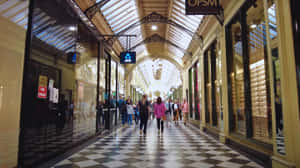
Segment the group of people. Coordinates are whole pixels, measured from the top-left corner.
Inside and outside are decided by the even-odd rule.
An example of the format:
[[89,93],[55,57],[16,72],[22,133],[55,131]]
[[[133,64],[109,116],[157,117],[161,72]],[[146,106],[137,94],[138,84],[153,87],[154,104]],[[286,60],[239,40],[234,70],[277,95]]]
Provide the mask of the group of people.
[[146,134],[147,128],[147,124],[150,113],[150,103],[147,99],[147,95],[143,95],[142,100],[141,100],[136,104],[134,104],[129,96],[125,102],[121,97],[118,104],[122,117],[122,122],[123,126],[127,121],[129,126],[132,125],[133,116],[136,124],[140,124],[140,132]]
[[177,101],[176,100],[174,104],[169,98],[169,101],[165,103],[163,102],[162,101],[161,97],[158,97],[156,102],[154,105],[154,113],[157,120],[157,127],[159,132],[163,132],[164,128],[164,120],[166,123],[167,128],[169,127],[171,122],[174,121],[175,125],[178,125],[179,123],[179,119],[182,120],[182,115],[184,119],[184,124],[185,126],[187,121],[189,109],[188,108],[188,104],[186,100],[181,104]]
[[157,127],[159,131],[163,132],[164,128],[164,122],[166,122],[167,129],[170,125],[173,120],[176,126],[179,124],[179,118],[181,121],[183,116],[185,125],[188,117],[188,104],[186,100],[181,104],[177,101],[173,102],[170,100],[164,103],[160,97],[153,103],[147,100],[147,96],[143,95],[141,100],[134,104],[129,96],[126,101],[122,98],[119,99],[118,106],[122,116],[122,125],[128,123],[129,127],[133,122],[133,116],[136,124],[140,124],[140,134],[144,133],[145,136],[147,131],[147,124],[152,115],[152,119],[155,117],[157,121]]

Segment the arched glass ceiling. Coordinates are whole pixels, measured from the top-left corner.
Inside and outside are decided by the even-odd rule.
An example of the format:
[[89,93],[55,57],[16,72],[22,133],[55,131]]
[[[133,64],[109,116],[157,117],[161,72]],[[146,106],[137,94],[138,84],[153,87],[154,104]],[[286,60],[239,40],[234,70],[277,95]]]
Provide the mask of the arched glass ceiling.
[[[185,15],[185,0],[173,0],[173,5],[171,10],[170,19],[195,33],[203,17],[204,16],[194,15]],[[187,50],[192,39],[192,37],[184,31],[174,26],[170,25],[168,30],[167,31],[167,39],[179,46],[180,46],[186,50],[186,48]],[[184,53],[174,47],[173,47],[169,45],[167,49],[175,55],[181,57],[185,54]]]
[[[134,23],[139,21],[140,20],[137,7],[135,0],[112,0],[107,3],[101,8],[101,11],[108,23],[113,32],[116,34],[120,32],[126,28]],[[141,26],[138,26],[134,28],[129,30],[124,34],[134,34],[138,36],[136,38],[132,38],[131,42],[131,46],[133,46],[137,44],[143,40]],[[120,36],[119,40],[123,47],[126,49],[126,38]],[[100,0],[95,1],[99,3]],[[145,49],[145,46],[141,48]],[[138,51],[136,52],[140,52],[142,51]]]

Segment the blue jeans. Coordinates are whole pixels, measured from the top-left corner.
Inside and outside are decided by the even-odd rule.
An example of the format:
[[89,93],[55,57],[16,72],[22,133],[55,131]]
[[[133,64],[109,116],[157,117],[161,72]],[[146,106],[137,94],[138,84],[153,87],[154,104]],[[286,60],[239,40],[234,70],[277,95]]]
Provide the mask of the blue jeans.
[[126,123],[127,119],[127,114],[122,114],[122,124],[124,125]]
[[128,125],[131,125],[132,123],[132,114],[128,114]]

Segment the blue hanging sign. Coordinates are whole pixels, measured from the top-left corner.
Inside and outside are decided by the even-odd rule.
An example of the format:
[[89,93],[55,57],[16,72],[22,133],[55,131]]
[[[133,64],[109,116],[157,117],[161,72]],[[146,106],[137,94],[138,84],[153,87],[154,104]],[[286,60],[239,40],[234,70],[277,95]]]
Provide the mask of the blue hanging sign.
[[121,52],[120,55],[120,63],[123,64],[135,64],[136,62],[136,52]]

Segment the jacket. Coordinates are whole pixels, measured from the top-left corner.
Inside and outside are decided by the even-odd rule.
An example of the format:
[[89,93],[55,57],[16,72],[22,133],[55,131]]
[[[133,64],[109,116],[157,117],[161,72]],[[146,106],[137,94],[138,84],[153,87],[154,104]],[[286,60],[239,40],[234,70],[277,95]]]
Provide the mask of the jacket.
[[163,102],[160,104],[155,103],[154,107],[154,111],[156,118],[160,118],[165,115],[165,109],[166,111],[165,104]]

